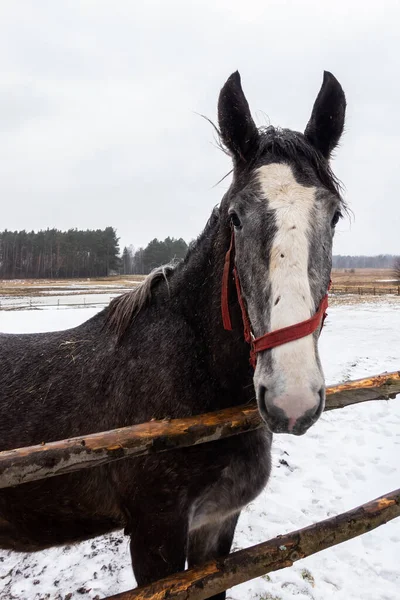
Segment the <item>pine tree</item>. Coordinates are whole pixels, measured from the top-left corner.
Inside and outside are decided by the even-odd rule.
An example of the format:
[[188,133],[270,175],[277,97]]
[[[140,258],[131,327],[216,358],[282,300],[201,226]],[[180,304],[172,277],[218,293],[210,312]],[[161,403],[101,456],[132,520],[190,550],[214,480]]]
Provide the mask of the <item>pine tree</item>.
[[123,250],[122,257],[122,273],[126,275],[131,273],[130,272],[131,268],[131,264],[130,254],[128,248],[125,246]]

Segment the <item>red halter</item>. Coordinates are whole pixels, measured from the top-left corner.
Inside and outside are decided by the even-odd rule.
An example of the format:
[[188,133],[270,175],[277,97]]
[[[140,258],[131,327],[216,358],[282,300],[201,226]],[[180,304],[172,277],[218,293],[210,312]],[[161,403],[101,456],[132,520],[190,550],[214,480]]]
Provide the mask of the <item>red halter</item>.
[[[255,368],[258,353],[312,334],[318,327],[321,323],[321,330],[324,323],[328,306],[328,292],[323,298],[316,313],[311,318],[296,324],[267,333],[262,336],[255,338],[252,332],[251,326],[245,305],[242,297],[239,276],[235,265],[233,268],[233,274],[236,286],[237,296],[241,310],[244,330],[244,339],[250,346],[250,364]],[[223,325],[225,330],[231,331],[232,327],[229,310],[228,296],[229,294],[229,278],[231,270],[231,264],[234,252],[234,231],[232,230],[230,245],[225,258],[222,282],[221,299],[221,305]]]

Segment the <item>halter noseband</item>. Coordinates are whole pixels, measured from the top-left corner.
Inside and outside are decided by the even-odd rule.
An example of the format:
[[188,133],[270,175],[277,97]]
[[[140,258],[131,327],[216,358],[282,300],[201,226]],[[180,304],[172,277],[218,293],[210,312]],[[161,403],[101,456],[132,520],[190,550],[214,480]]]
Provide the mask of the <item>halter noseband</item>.
[[[323,298],[316,313],[311,318],[290,326],[275,330],[257,338],[253,335],[250,322],[241,292],[240,279],[235,265],[233,268],[233,274],[235,282],[238,301],[241,309],[244,332],[244,339],[250,346],[250,364],[255,368],[258,353],[272,348],[307,336],[311,334],[321,325],[321,331],[327,314],[328,302],[328,292]],[[222,317],[224,329],[231,331],[232,327],[229,309],[229,281],[234,252],[234,230],[232,229],[230,244],[229,248],[226,254],[222,279],[221,302]]]

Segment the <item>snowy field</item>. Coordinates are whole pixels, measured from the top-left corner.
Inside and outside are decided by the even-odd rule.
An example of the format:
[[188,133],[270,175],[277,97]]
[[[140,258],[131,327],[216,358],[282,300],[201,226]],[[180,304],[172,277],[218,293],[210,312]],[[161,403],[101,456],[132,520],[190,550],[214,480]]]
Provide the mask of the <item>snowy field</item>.
[[[400,398],[386,402],[376,402],[325,413],[313,428],[302,437],[275,436],[273,448],[273,472],[268,487],[242,514],[235,536],[234,550],[246,547],[337,514],[399,487],[400,476]],[[239,586],[228,592],[228,598],[235,600],[400,600],[400,518],[365,535],[298,562],[294,566]],[[99,598],[126,590],[135,585],[130,564],[128,539],[117,533],[74,546],[28,555],[0,551],[0,598],[21,600]],[[379,298],[380,302],[334,306],[330,308],[320,345],[327,383],[335,383],[400,368],[400,303]],[[15,332],[31,332],[62,329],[77,325],[97,312],[102,307],[64,309],[52,309],[11,312],[0,311],[0,331]]]

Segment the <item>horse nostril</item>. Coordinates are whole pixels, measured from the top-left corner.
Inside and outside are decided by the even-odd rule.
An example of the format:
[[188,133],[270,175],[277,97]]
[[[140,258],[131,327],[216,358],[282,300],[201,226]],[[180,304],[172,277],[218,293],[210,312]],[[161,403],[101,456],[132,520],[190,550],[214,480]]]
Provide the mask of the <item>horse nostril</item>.
[[257,401],[259,409],[264,420],[267,421],[270,419],[271,415],[270,411],[268,407],[267,396],[267,389],[264,385],[260,385],[258,389],[258,399]]
[[325,387],[323,386],[318,390],[317,394],[318,400],[314,408],[309,409],[306,414],[298,419],[298,422],[306,422],[307,419],[314,422],[321,414],[324,408],[325,396]]
[[309,409],[301,418],[297,419],[293,427],[294,433],[301,432],[305,432],[311,424],[318,420],[324,408],[325,398],[325,388],[323,385],[318,391],[318,401],[313,409]]
[[324,407],[325,399],[325,387],[323,386],[319,389],[318,393],[319,401],[316,409],[315,414],[321,414],[322,411]]
[[258,405],[261,416],[270,430],[275,433],[283,433],[287,432],[288,420],[286,415],[283,410],[274,404],[271,398],[269,398],[270,392],[266,386],[260,385],[258,389]]
[[267,389],[264,385],[260,385],[259,388],[259,399],[260,403],[262,400],[263,402],[265,401],[265,397],[267,390]]

